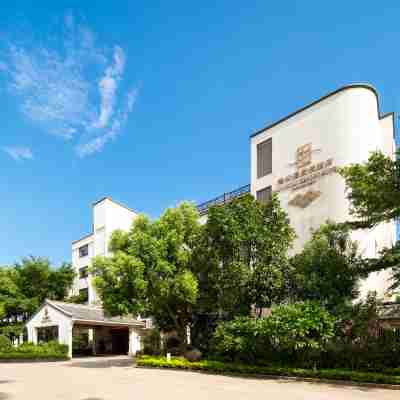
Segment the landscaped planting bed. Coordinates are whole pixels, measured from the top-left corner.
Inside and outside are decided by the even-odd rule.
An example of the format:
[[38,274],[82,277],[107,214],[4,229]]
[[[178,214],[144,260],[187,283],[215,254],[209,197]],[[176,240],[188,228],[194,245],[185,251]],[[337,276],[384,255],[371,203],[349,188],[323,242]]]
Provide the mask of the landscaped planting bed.
[[0,362],[22,361],[26,361],[30,360],[35,361],[47,361],[68,360],[68,346],[59,344],[56,341],[42,344],[36,345],[29,343],[25,343],[17,347],[9,346],[3,346],[0,351]]
[[169,362],[166,357],[142,356],[137,358],[136,362],[137,366],[142,367],[164,368],[211,372],[219,374],[231,374],[277,376],[292,377],[313,378],[330,380],[351,381],[350,382],[400,385],[400,371],[396,369],[389,370],[384,373],[362,372],[340,369],[306,369],[286,367],[264,366],[258,366],[207,360],[196,362],[190,362],[185,359],[173,357]]

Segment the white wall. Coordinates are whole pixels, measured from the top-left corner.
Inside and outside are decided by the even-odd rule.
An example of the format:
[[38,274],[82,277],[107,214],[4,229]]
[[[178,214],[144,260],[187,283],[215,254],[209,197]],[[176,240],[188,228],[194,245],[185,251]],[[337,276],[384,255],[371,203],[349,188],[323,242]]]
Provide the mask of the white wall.
[[[88,287],[89,283],[89,278],[79,278],[79,270],[83,267],[90,266],[91,260],[95,254],[94,245],[94,239],[93,235],[88,235],[90,236],[85,237],[80,240],[73,242],[72,247],[72,264],[75,270],[76,275],[73,287],[71,291],[72,295],[79,295],[79,290]],[[89,246],[88,249],[89,251],[87,256],[83,257],[79,257],[79,248],[87,244]]]
[[[80,268],[91,264],[91,259],[95,256],[106,256],[110,255],[108,248],[111,236],[114,230],[119,229],[126,231],[130,229],[133,221],[137,214],[133,211],[113,201],[109,198],[105,198],[93,205],[93,234],[78,241],[73,243],[72,250],[72,258],[73,266],[78,274]],[[91,275],[87,279],[76,279],[74,286],[73,293],[77,294],[80,288],[89,287],[89,305],[98,302],[99,300],[91,281]],[[79,258],[79,253],[78,248],[89,243],[89,254],[87,257]]]
[[[371,151],[378,149],[390,154],[393,148],[393,131],[391,118],[379,119],[377,99],[372,89],[361,87],[342,90],[305,110],[251,138],[251,191],[254,196],[258,190],[271,185],[273,191],[277,189],[278,179],[294,173],[297,169],[290,163],[294,163],[297,148],[309,142],[313,145],[312,164],[332,158],[334,165],[339,167],[353,163],[360,163],[366,161]],[[342,222],[349,219],[349,203],[346,197],[344,181],[339,174],[333,173],[317,180],[314,184],[295,191],[288,189],[278,192],[282,206],[288,213],[291,223],[297,234],[294,251],[298,252],[311,236],[311,231],[316,229],[327,220]],[[358,240],[365,256],[375,256],[380,248],[391,245],[394,238],[394,223],[371,231],[361,231],[354,233],[354,239]],[[257,180],[257,144],[272,137],[272,173]],[[304,194],[310,190],[322,192],[320,196],[304,209],[288,204],[296,194]],[[376,289],[382,297],[387,285],[370,278],[362,290]]]
[[[59,334],[59,343],[69,345],[71,344],[72,336],[72,319],[61,312],[46,304],[45,304],[39,311],[26,325],[28,333],[28,341],[32,342],[37,343],[37,328],[41,327],[58,326]],[[45,318],[45,313],[46,309],[48,314],[48,319]]]

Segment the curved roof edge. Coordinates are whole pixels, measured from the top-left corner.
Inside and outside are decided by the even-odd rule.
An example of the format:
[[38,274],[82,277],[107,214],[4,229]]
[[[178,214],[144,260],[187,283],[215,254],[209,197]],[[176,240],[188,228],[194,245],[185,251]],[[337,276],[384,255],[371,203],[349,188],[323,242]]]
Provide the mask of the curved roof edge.
[[376,96],[378,115],[381,119],[381,115],[379,105],[379,98],[377,90],[373,86],[369,84],[364,84],[361,83],[357,84],[352,84],[346,85],[335,90],[314,101],[282,118],[263,128],[258,130],[249,136],[252,138],[281,123],[302,112],[309,108],[310,108],[328,98],[348,89],[363,88],[371,91]]

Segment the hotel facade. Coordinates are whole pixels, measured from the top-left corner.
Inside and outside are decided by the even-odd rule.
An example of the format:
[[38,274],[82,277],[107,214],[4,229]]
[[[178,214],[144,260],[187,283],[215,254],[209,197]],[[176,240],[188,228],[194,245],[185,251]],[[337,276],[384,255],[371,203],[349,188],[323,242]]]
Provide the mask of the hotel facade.
[[[255,132],[250,138],[251,168],[250,184],[199,205],[200,221],[206,221],[208,208],[213,205],[226,203],[246,193],[251,193],[261,202],[267,202],[273,192],[278,193],[281,204],[288,214],[297,236],[292,252],[297,253],[311,237],[313,231],[326,221],[343,222],[350,219],[350,205],[346,195],[345,181],[337,172],[338,167],[366,161],[372,151],[379,150],[391,157],[395,156],[394,113],[381,114],[378,95],[375,89],[368,85],[357,84],[343,87],[311,103],[282,119]],[[47,302],[28,324],[28,340],[37,341],[38,329],[55,323],[51,320],[47,322],[46,315],[59,312],[67,317],[68,332],[60,325],[58,334],[59,340],[72,346],[73,328],[88,329],[95,349],[100,352],[99,343],[106,344],[113,353],[113,344],[117,342],[114,336],[127,343],[124,349],[132,353],[140,348],[140,338],[149,326],[147,321],[135,320],[113,321],[104,317],[88,268],[93,257],[98,255],[109,256],[108,244],[112,233],[115,229],[129,230],[136,216],[136,212],[106,197],[93,204],[93,228],[90,234],[72,243],[72,264],[78,275],[71,293],[86,298],[87,305],[72,305]],[[353,232],[351,237],[358,242],[360,250],[365,257],[376,257],[381,249],[392,246],[396,239],[396,226],[394,222],[382,224],[373,229]],[[379,297],[388,300],[389,272],[372,273],[361,285],[361,295],[365,296],[369,290],[376,290]],[[81,315],[94,317],[92,322],[85,320]]]

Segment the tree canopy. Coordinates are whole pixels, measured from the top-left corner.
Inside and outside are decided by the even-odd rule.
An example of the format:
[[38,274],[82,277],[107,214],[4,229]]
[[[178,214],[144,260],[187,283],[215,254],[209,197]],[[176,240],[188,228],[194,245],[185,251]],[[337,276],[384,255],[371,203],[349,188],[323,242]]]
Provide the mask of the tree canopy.
[[348,197],[351,203],[351,214],[355,219],[348,223],[355,228],[370,228],[382,222],[389,222],[400,218],[400,150],[398,150],[396,159],[391,158],[378,151],[371,153],[368,161],[362,164],[353,164],[341,169],[340,172],[345,179],[348,192]]
[[358,295],[358,283],[360,278],[368,275],[364,271],[361,257],[358,251],[357,243],[350,240],[349,228],[327,223],[314,232],[311,239],[305,245],[302,251],[294,256],[291,261],[293,266],[294,275],[294,290],[298,299],[317,301],[331,311],[336,312],[343,305],[355,299]]
[[[353,164],[343,168],[339,171],[346,181],[348,198],[351,203],[351,209],[352,221],[348,221],[346,225],[354,229],[366,229],[371,228],[383,222],[399,221],[400,217],[400,150],[397,150],[395,159],[389,157],[378,151],[372,153],[367,162],[360,164]],[[367,260],[366,264],[371,272],[383,269],[392,268],[393,272],[392,276],[393,280],[391,289],[395,290],[400,288],[400,242],[398,241],[393,247],[383,249],[379,257],[371,260]]]
[[290,264],[288,258],[288,251],[292,244],[294,237],[294,232],[289,223],[287,215],[280,206],[277,195],[273,195],[271,201],[264,205],[257,201],[250,195],[245,195],[223,206],[214,206],[209,209],[207,221],[203,227],[196,248],[194,259],[195,268],[199,276],[200,292],[199,309],[205,312],[219,313],[228,318],[239,315],[248,315],[252,306],[260,310],[282,300],[287,294]]
[[110,258],[98,257],[94,260],[92,269],[96,277],[95,284],[102,298],[104,308],[112,315],[135,314],[149,314],[153,316],[160,328],[167,330],[175,330],[184,344],[186,340],[186,329],[191,320],[193,307],[197,300],[198,292],[198,281],[191,268],[191,254],[197,239],[199,230],[198,213],[194,206],[188,203],[181,203],[177,208],[168,208],[158,220],[152,221],[142,215],[136,218],[129,232],[116,231],[112,236],[110,248],[113,254]]
[[62,300],[66,298],[73,282],[75,274],[70,264],[64,263],[58,268],[53,268],[48,259],[40,257],[35,257],[31,256],[23,259],[18,263],[13,266],[0,268],[0,330],[5,333],[16,334],[20,329],[21,324],[28,320],[46,298],[56,300]]

